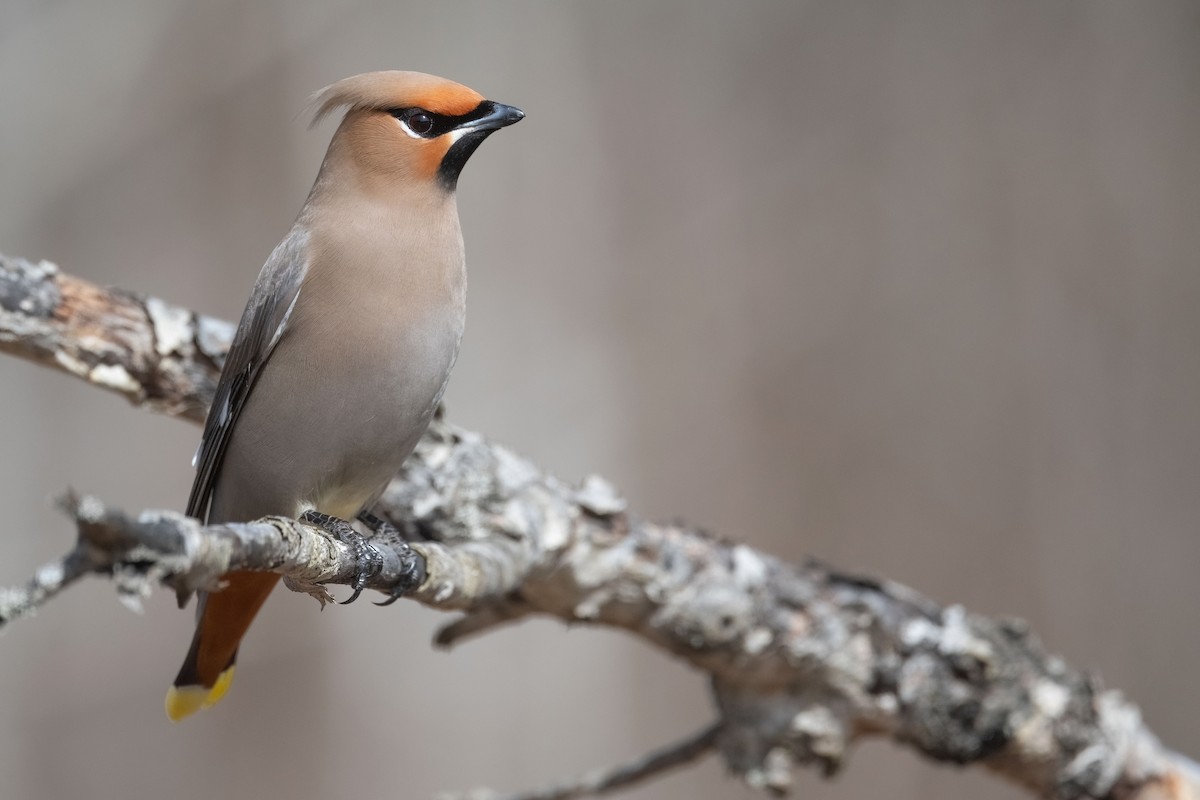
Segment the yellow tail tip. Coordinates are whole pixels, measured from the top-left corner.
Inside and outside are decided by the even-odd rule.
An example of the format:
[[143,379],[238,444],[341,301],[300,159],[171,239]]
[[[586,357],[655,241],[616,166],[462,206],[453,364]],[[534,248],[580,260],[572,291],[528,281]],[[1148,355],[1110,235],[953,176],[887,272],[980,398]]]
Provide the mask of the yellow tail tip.
[[231,685],[234,675],[235,667],[231,664],[225,671],[220,674],[217,681],[204,699],[201,707],[206,709],[211,707],[220,701],[228,691]]
[[231,685],[235,668],[231,666],[221,673],[213,688],[195,685],[169,687],[165,701],[165,708],[168,718],[174,722],[178,722],[202,709],[210,708],[223,698]]
[[210,690],[201,686],[173,686],[168,689],[165,703],[166,714],[172,722],[178,722],[201,709]]

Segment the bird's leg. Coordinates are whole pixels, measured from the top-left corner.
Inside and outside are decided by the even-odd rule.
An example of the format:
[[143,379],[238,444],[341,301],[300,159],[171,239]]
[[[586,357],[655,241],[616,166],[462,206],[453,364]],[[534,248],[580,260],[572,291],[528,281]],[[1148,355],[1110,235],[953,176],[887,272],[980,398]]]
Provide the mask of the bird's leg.
[[390,605],[405,594],[423,583],[426,576],[424,558],[411,547],[399,529],[391,523],[367,511],[362,511],[357,518],[374,532],[373,538],[387,544],[394,549],[400,559],[401,564],[400,579],[393,588],[389,598],[375,605],[382,606]]
[[383,556],[368,541],[345,520],[309,509],[300,517],[301,521],[315,525],[349,546],[352,550],[356,561],[356,569],[352,595],[340,604],[350,604],[359,597],[369,579],[380,572],[383,566]]

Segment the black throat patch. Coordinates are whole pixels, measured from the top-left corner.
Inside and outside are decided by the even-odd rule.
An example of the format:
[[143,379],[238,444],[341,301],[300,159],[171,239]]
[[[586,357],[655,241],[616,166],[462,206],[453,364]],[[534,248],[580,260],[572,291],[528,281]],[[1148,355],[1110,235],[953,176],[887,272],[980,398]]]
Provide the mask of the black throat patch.
[[481,143],[492,133],[495,129],[480,129],[470,131],[462,135],[449,149],[441,161],[437,175],[439,183],[448,191],[454,191],[462,168]]

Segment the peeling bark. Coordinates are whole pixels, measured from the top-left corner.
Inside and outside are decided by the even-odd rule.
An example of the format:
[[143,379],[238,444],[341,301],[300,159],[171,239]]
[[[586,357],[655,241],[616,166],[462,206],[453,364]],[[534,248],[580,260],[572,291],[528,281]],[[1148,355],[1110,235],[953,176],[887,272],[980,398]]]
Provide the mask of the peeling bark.
[[158,412],[203,422],[234,328],[232,324],[127,291],[103,288],[61,272],[55,265],[44,261],[36,263],[0,255],[0,350],[66,372],[124,396],[132,402]]
[[[796,766],[813,765],[830,775],[841,767],[855,739],[885,735],[936,761],[982,765],[1045,798],[1200,798],[1200,767],[1165,749],[1143,724],[1136,707],[1047,652],[1022,622],[987,619],[956,606],[943,607],[897,583],[852,576],[815,562],[797,566],[684,526],[649,523],[634,516],[614,488],[595,476],[573,488],[480,436],[438,420],[386,492],[377,511],[415,538],[413,546],[426,560],[427,578],[410,596],[433,608],[464,612],[437,636],[444,646],[533,614],[624,628],[710,675],[717,717],[714,727],[670,752],[609,775],[645,777],[653,764],[677,765],[712,748],[751,786],[786,792]],[[0,258],[0,349],[72,373],[164,413],[202,420],[233,327],[149,298],[98,288],[47,265]],[[281,518],[207,527],[173,512],[146,512],[135,519],[105,508],[98,500],[71,500],[65,504],[77,521],[78,544],[65,558],[40,569],[25,588],[0,591],[0,624],[27,613],[85,574],[97,572],[115,577],[121,597],[133,603],[159,581],[182,593],[215,586],[230,568],[281,572],[292,587],[327,599],[325,585],[351,583],[355,565],[350,549],[309,525]],[[606,791],[630,781],[585,780],[522,797],[564,797]],[[397,580],[398,556],[382,543],[386,567],[368,585],[387,592]]]

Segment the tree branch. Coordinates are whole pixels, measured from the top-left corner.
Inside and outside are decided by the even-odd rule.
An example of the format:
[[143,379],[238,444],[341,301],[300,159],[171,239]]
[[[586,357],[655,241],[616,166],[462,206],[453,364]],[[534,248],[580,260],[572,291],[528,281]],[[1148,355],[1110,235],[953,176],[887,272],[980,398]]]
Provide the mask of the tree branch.
[[[815,562],[798,566],[680,525],[661,525],[637,519],[611,485],[594,477],[573,488],[480,436],[438,420],[386,492],[378,510],[415,539],[414,548],[426,559],[427,580],[410,595],[430,607],[465,612],[437,640],[445,645],[531,614],[624,628],[709,674],[719,718],[710,741],[731,769],[752,785],[778,793],[787,789],[798,764],[836,772],[856,738],[883,734],[935,760],[985,766],[1046,798],[1200,798],[1200,769],[1161,746],[1130,702],[1045,652],[1022,622],[989,620],[956,606],[945,608],[895,583],[852,577]],[[232,327],[152,299],[100,289],[51,266],[0,258],[0,349],[70,372],[154,409],[199,421],[209,399]],[[326,598],[324,585],[350,583],[355,564],[349,549],[309,525],[281,518],[207,527],[173,512],[148,512],[134,518],[106,509],[99,501],[69,499],[65,505],[77,521],[78,544],[63,560],[42,568],[25,588],[0,592],[0,623],[27,613],[83,574],[98,572],[115,576],[122,597],[135,601],[159,581],[181,593],[215,586],[229,569],[263,569],[285,574],[291,586]],[[397,555],[381,544],[386,569],[368,585],[387,591],[397,580]],[[598,791],[585,781],[568,786],[569,792]],[[646,761],[671,767],[679,758]]]

